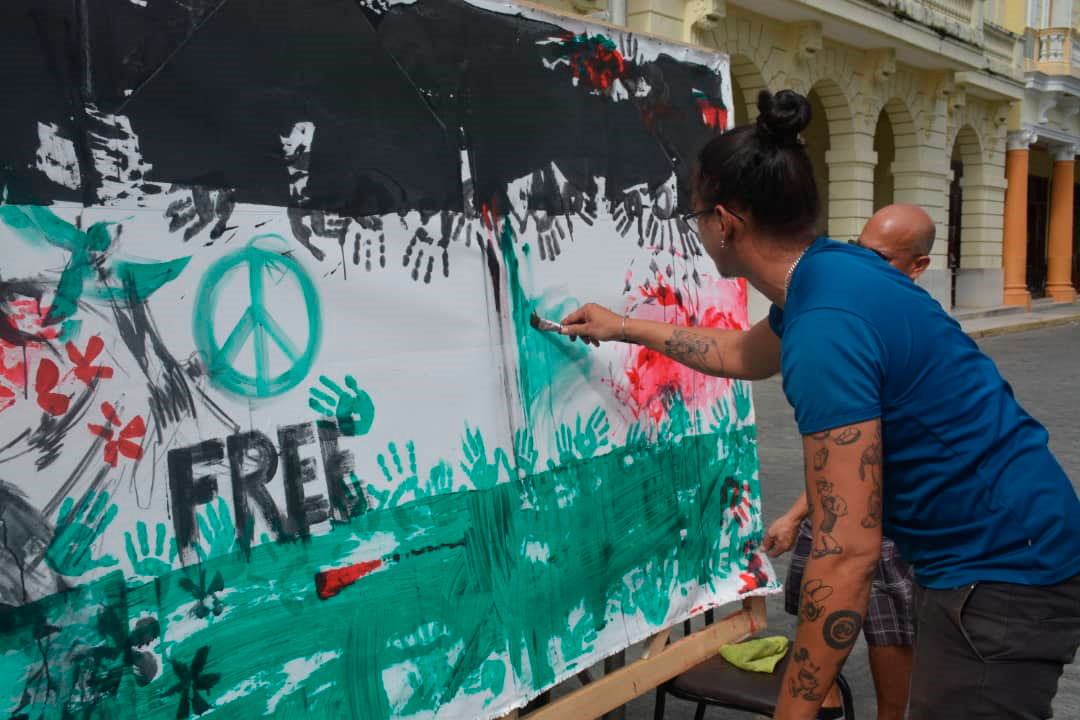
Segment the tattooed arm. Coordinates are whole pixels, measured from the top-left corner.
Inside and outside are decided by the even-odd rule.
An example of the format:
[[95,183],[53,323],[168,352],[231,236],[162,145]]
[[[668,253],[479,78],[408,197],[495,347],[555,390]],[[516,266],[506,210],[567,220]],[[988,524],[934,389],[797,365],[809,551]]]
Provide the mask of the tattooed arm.
[[781,339],[772,331],[767,319],[759,322],[747,331],[696,327],[686,327],[660,322],[625,318],[594,304],[587,304],[563,319],[564,334],[596,344],[600,341],[621,340],[638,344],[662,353],[695,370],[712,375],[749,380],[763,379],[779,372]]
[[807,494],[813,529],[813,544],[800,594],[799,624],[792,656],[779,697],[775,716],[778,720],[815,719],[817,711],[858,635],[868,602],[870,583],[879,558],[881,539],[881,490],[882,468],[880,423],[877,419],[804,436]]

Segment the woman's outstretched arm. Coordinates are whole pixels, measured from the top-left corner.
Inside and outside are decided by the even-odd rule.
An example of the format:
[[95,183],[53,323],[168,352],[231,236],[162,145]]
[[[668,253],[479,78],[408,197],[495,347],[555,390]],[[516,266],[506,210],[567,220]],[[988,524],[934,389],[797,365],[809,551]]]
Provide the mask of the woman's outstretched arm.
[[565,335],[598,345],[600,341],[621,341],[639,344],[661,353],[691,368],[707,374],[745,380],[757,380],[771,376],[779,371],[781,342],[766,320],[762,320],[746,331],[683,326],[660,322],[623,317],[595,304],[590,303],[569,314],[563,321]]

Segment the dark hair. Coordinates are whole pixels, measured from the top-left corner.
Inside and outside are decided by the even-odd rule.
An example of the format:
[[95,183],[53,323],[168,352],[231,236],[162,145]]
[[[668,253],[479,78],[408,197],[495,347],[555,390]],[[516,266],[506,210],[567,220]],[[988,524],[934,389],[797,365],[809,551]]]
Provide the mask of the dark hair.
[[757,225],[777,231],[799,231],[815,225],[820,211],[819,196],[810,160],[798,135],[810,123],[811,106],[805,97],[791,90],[783,90],[774,95],[763,89],[758,97],[759,114],[755,122],[741,125],[710,140],[699,153],[696,186],[697,197],[707,206],[722,204],[750,214]]

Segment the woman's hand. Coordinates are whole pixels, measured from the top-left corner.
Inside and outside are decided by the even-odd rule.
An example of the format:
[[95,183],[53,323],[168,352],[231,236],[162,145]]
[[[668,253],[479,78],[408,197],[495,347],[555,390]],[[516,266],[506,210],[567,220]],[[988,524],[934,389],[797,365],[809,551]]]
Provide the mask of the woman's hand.
[[589,303],[571,313],[562,320],[563,334],[569,336],[572,340],[579,337],[584,341],[598,346],[600,341],[617,340],[623,340],[624,318],[597,304]]

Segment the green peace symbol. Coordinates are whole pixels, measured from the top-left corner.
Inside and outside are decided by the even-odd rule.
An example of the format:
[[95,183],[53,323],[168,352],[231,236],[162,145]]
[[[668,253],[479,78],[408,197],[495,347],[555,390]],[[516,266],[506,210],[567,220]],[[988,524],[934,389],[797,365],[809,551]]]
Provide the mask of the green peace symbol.
[[[224,389],[247,397],[272,397],[285,392],[300,383],[311,369],[318,348],[321,331],[321,319],[318,296],[314,284],[298,262],[289,255],[257,246],[259,240],[273,239],[288,244],[280,235],[262,234],[253,238],[245,248],[218,260],[206,271],[199,285],[193,319],[193,332],[196,346],[204,358],[211,381]],[[277,270],[295,275],[303,295],[309,330],[305,348],[301,351],[264,306],[264,271]],[[251,303],[224,341],[220,343],[214,329],[214,313],[227,276],[245,267],[248,271]],[[234,361],[249,338],[253,340],[256,373],[252,376],[233,368]],[[290,368],[275,376],[270,375],[268,350],[271,339],[291,362]]]

